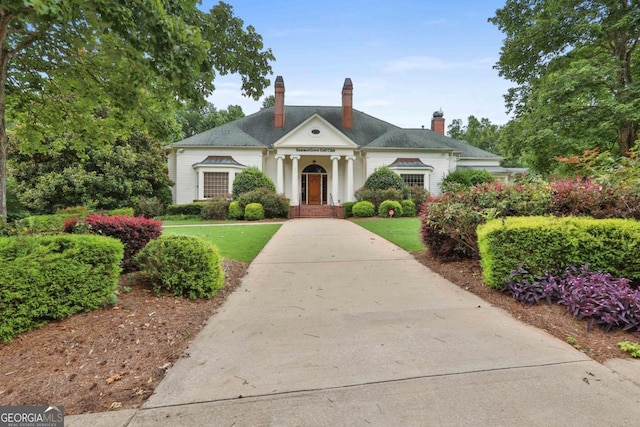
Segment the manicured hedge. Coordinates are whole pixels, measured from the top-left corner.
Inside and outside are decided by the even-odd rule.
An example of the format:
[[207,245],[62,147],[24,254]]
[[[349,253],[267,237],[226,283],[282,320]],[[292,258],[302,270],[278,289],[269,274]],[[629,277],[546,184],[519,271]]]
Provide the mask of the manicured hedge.
[[614,276],[635,280],[640,279],[640,223],[634,220],[614,219],[597,220],[591,218],[511,217],[490,221],[478,227],[477,234],[484,280],[491,287],[502,288],[514,271],[521,267],[533,276],[540,276],[549,271],[561,271],[571,265],[581,266],[588,265],[590,269],[603,271]]
[[202,202],[193,202],[195,203],[183,204],[173,204],[166,207],[164,214],[167,215],[189,215],[200,216],[203,204]]
[[80,235],[55,235],[53,236],[34,236],[4,237],[0,238],[0,328],[0,340],[8,341],[20,333],[42,325],[48,321],[68,317],[78,312],[92,310],[115,301],[123,249],[122,243],[114,239],[100,236]]
[[216,247],[201,238],[190,236],[170,235],[161,237],[150,242],[136,257],[142,272],[151,283],[155,292],[167,291],[175,295],[185,295],[191,299],[212,297],[223,286],[224,274],[219,253]]

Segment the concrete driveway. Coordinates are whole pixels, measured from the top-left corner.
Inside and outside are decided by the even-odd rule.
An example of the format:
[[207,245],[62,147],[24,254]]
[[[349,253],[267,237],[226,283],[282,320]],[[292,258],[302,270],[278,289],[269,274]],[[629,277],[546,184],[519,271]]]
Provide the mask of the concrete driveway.
[[140,411],[70,417],[68,425],[149,426],[369,426],[493,425],[571,426],[638,425],[640,421],[640,385],[589,358],[566,343],[523,323],[436,275],[398,247],[346,220],[293,220],[286,222],[253,262],[241,286],[199,334],[183,358],[178,361]]

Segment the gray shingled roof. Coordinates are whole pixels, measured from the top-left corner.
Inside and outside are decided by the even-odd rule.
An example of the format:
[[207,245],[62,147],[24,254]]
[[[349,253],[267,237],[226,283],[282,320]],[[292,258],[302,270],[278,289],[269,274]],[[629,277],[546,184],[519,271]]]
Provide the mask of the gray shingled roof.
[[394,167],[401,168],[399,167],[414,168],[429,168],[433,169],[433,167],[425,164],[418,158],[397,158],[393,163],[388,166],[390,167]]
[[244,167],[246,166],[238,162],[231,156],[209,156],[202,161],[193,165],[193,166],[200,165],[224,165],[226,166],[228,165]]
[[373,148],[394,148],[440,150],[460,152],[462,158],[500,158],[493,154],[426,129],[403,129],[357,110],[353,109],[353,129],[342,129],[342,107],[318,106],[285,106],[285,122],[283,128],[274,128],[274,106],[245,117],[174,143],[173,147],[199,147],[206,146],[229,147],[269,147],[312,116],[318,114],[362,149]]

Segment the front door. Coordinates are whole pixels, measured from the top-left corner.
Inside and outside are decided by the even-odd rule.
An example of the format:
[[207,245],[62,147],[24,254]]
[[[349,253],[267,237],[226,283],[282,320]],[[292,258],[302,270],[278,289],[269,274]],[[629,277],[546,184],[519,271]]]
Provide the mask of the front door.
[[321,204],[321,200],[322,190],[321,186],[322,182],[322,176],[319,174],[309,174],[307,176],[308,194],[307,192],[308,198],[307,203],[317,205]]

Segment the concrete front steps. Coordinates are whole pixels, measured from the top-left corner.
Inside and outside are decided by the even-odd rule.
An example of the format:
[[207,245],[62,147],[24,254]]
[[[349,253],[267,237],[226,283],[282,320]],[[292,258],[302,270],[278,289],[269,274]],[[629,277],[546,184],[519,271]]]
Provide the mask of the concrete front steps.
[[302,205],[298,206],[292,206],[290,209],[290,218],[294,219],[297,218],[344,218],[344,208],[341,206],[319,205]]

